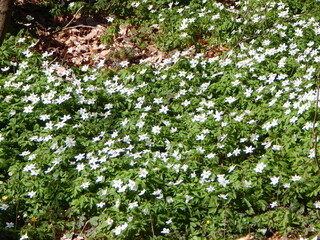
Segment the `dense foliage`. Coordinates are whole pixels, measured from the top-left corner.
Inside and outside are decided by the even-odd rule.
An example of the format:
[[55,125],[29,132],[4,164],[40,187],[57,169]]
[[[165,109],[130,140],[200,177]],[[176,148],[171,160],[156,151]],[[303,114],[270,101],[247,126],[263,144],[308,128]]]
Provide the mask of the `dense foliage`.
[[[215,1],[199,0],[177,2],[144,0],[140,1],[110,1],[100,0],[94,3],[77,2],[69,3],[69,10],[75,12],[82,6],[111,11],[110,27],[114,29],[126,21],[130,24],[142,24],[147,28],[157,23],[160,30],[156,37],[156,45],[164,50],[176,49],[172,55],[159,63],[142,62],[135,65],[123,60],[118,70],[104,70],[104,63],[76,68],[62,66],[50,58],[50,53],[39,54],[30,50],[36,39],[29,38],[23,30],[16,36],[10,36],[0,48],[0,198],[0,225],[7,233],[19,231],[22,239],[52,239],[62,234],[80,233],[94,239],[229,239],[252,232],[260,239],[269,231],[280,231],[284,234],[298,233],[311,238],[320,232],[320,184],[317,148],[320,50],[320,3],[313,1],[240,1],[229,7]],[[199,44],[200,37],[212,46],[223,46],[229,50],[209,58]],[[118,31],[109,31],[105,37],[110,39]],[[115,15],[117,7],[123,10],[120,16]],[[127,19],[128,13],[137,18]],[[53,11],[61,10],[57,4]]]

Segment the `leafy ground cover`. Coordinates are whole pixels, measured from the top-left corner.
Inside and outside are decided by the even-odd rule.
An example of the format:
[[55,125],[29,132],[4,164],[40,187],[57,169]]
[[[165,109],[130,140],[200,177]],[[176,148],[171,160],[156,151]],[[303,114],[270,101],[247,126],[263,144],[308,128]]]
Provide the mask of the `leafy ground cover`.
[[[175,2],[150,0],[101,2],[68,2],[67,8],[56,6],[51,9],[54,14],[73,14],[60,29],[36,28],[37,16],[26,16],[25,28],[15,35],[10,35],[1,47],[0,56],[1,73],[0,84],[0,225],[3,238],[18,234],[20,239],[71,239],[73,233],[91,239],[231,239],[250,234],[250,239],[264,239],[276,232],[291,239],[317,239],[320,227],[320,186],[318,154],[319,53],[320,47],[319,1],[256,1],[223,2],[200,0]],[[76,14],[91,14],[107,11],[105,22],[97,24],[84,23]],[[50,37],[44,40],[61,42],[50,50],[41,39],[32,37],[39,29]],[[112,11],[118,8],[124,12]]]

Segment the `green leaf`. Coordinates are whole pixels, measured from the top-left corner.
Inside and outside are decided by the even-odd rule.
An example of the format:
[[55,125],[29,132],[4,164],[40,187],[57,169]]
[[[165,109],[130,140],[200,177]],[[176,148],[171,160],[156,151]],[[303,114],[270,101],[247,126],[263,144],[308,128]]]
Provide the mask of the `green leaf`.
[[90,218],[89,221],[92,226],[98,226],[99,222],[99,217],[97,216]]

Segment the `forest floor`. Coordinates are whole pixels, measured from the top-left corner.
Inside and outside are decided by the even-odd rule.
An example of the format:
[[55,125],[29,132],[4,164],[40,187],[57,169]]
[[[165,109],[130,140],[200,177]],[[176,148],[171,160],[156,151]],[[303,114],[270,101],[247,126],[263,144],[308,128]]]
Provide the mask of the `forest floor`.
[[[65,71],[64,67],[71,66],[79,67],[85,65],[94,67],[103,62],[105,68],[112,69],[117,69],[120,64],[125,61],[130,65],[148,62],[153,63],[159,63],[171,58],[176,53],[175,49],[167,52],[159,50],[154,44],[154,39],[147,39],[146,45],[143,49],[134,42],[135,32],[139,31],[140,26],[120,26],[120,32],[112,39],[112,43],[106,43],[102,41],[107,29],[110,25],[106,20],[96,19],[91,16],[84,16],[80,14],[73,15],[63,16],[57,17],[46,22],[40,17],[33,22],[34,26],[34,34],[38,41],[33,45],[33,50],[42,53],[53,53],[53,61],[58,62],[61,66],[61,72]],[[36,16],[42,7],[37,1],[31,1],[28,6],[22,1],[16,1],[17,6],[21,8],[17,14]],[[206,51],[204,52],[203,57],[209,58],[213,57],[222,52],[228,50],[225,46],[213,47],[209,47],[205,41],[202,41],[203,47]],[[268,240],[302,239],[298,235],[285,237],[277,232],[271,233],[266,236]],[[195,56],[197,53],[195,49],[189,49],[182,53],[186,56]],[[62,237],[61,240],[86,240],[86,237],[75,236],[72,238]],[[251,240],[255,239],[252,235],[248,235],[236,240]],[[226,0],[222,2],[227,5],[232,5],[234,0]],[[160,31],[156,26],[152,26],[154,34]]]

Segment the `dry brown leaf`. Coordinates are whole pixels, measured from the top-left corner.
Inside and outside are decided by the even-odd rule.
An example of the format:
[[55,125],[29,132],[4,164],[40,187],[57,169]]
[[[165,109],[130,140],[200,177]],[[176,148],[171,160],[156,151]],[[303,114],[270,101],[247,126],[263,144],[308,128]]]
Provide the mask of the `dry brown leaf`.
[[154,53],[158,51],[158,50],[154,45],[150,45],[146,48],[152,53]]
[[100,56],[104,57],[108,56],[108,55],[110,52],[110,50],[103,50],[102,52],[101,50]]
[[78,49],[79,52],[84,52],[88,51],[88,46],[86,45],[79,45],[77,49]]
[[99,47],[97,43],[95,41],[91,46],[91,48],[93,52],[97,52],[99,49]]
[[286,238],[282,236],[279,232],[275,232],[270,238],[267,239],[272,240],[285,240]]
[[121,36],[122,35],[127,35],[128,29],[128,27],[126,27],[120,26],[120,29],[118,34]]
[[250,235],[249,235],[242,237],[235,240],[253,240],[254,238],[254,236]]
[[227,47],[223,46],[222,46],[218,49],[222,52],[227,51],[229,49]]
[[95,29],[94,28],[91,32],[84,37],[85,40],[91,40],[97,37],[98,35],[98,31]]
[[62,77],[63,76],[66,74],[66,68],[62,66],[59,66],[55,68],[55,70],[58,76]]
[[72,28],[67,31],[70,33],[80,33],[81,31],[79,29],[75,28]]
[[[43,41],[38,47],[37,51],[44,52],[50,50],[54,51],[54,57],[65,64],[78,66],[83,64],[87,64],[93,66],[97,64],[103,60],[111,66],[104,66],[107,68],[111,68],[115,66],[121,61],[126,60],[130,62],[130,64],[136,64],[140,62],[147,62],[157,64],[165,64],[171,62],[170,56],[174,53],[163,52],[153,45],[154,40],[148,40],[148,46],[142,51],[133,40],[133,38],[131,31],[133,29],[139,30],[139,26],[120,26],[120,30],[118,36],[114,38],[114,43],[105,46],[101,44],[100,37],[104,34],[109,24],[98,24],[96,21],[90,25],[86,18],[72,15],[58,18],[56,19],[61,22],[62,30],[58,33],[50,35],[50,31],[40,31],[40,35],[45,36],[49,36],[49,40]],[[200,58],[209,58],[217,56],[218,53],[229,50],[223,46],[216,46],[218,47],[213,47],[205,54]],[[191,57],[196,55],[196,52],[189,49],[178,55],[181,57]],[[72,23],[75,26],[68,26],[67,28],[63,28],[72,18],[74,19]],[[114,53],[120,53],[121,57],[114,59]],[[205,45],[208,44],[204,39],[198,41]],[[154,25],[150,28],[159,29],[158,25]],[[127,57],[126,51],[130,52]]]

